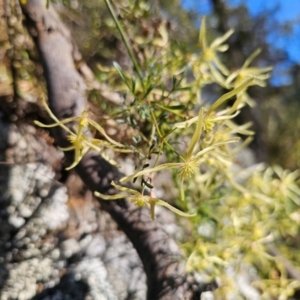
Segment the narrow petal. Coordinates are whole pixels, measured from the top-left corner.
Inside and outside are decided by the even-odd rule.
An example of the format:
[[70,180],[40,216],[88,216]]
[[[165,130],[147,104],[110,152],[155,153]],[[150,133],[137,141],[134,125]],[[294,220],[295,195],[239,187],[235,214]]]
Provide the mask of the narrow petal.
[[196,128],[190,143],[189,147],[187,151],[186,159],[188,159],[191,157],[194,150],[196,144],[199,140],[201,136],[202,132],[203,124],[203,114],[204,110],[202,107],[199,111],[198,118],[198,120]]
[[203,17],[201,26],[199,36],[199,41],[202,48],[202,51],[205,51],[207,49],[206,34],[206,19],[207,18]]
[[228,167],[232,165],[232,159],[229,159],[223,155],[216,153],[218,152],[213,152],[211,155],[214,157],[220,162],[224,165]]
[[80,162],[83,157],[90,149],[90,147],[84,146],[84,147],[80,149],[75,147],[74,146],[75,152],[75,157],[74,162],[68,167],[64,169],[69,170],[73,168]]
[[213,61],[218,69],[222,72],[222,74],[227,76],[229,75],[229,71],[223,63],[219,60],[218,56],[215,56],[213,60]]
[[259,48],[253,52],[246,60],[243,65],[242,68],[243,69],[247,68],[256,57],[260,54],[262,50]]
[[34,123],[40,127],[47,128],[51,128],[59,126],[62,124],[65,124],[70,122],[74,120],[74,118],[69,118],[64,120],[51,124],[44,124],[40,122],[35,120]]
[[217,48],[218,53],[219,52],[224,52],[228,50],[229,49],[229,45],[227,44],[225,44],[220,46]]
[[225,86],[225,79],[220,71],[216,68],[215,68],[211,62],[209,62],[208,65],[211,72],[211,75],[216,82],[223,86]]
[[244,97],[245,96],[241,95],[239,96],[238,96],[236,100],[230,109],[229,108],[228,114],[232,114],[235,110],[236,111],[241,108],[241,103],[243,108],[244,104],[243,103]]
[[125,149],[117,147],[109,142],[105,140],[101,140],[92,138],[93,139],[89,139],[91,144],[99,148],[102,147],[104,147],[112,149],[117,152],[126,153],[131,153],[134,151],[131,149]]
[[228,31],[222,36],[214,40],[210,46],[210,48],[214,48],[215,49],[228,39],[234,32],[234,31],[235,30],[231,29]]
[[198,120],[198,116],[197,116],[195,117],[194,117],[186,121],[182,122],[175,123],[173,126],[175,128],[187,128],[189,127]]
[[155,198],[155,200],[156,204],[167,208],[177,214],[184,217],[194,217],[197,215],[195,214],[190,214],[183,212],[180,210],[174,207],[166,202],[162,200],[158,199]]
[[115,184],[114,180],[113,182],[112,180],[111,185],[113,186],[119,190],[125,192],[133,194],[138,196],[142,194],[141,193],[133,189],[128,188]]
[[242,143],[235,148],[231,150],[231,154],[234,155],[237,153],[238,153],[243,149],[249,145],[253,139],[254,138],[250,136],[246,138],[243,142],[244,143]]
[[255,133],[254,131],[248,130],[246,129],[252,125],[252,122],[249,122],[240,126],[238,126],[231,121],[230,120],[226,120],[224,123],[231,129],[235,132],[240,134],[247,135],[254,135]]
[[[263,68],[251,67],[253,68],[248,68],[244,71],[246,72],[247,70],[247,73],[255,75],[257,75],[265,73],[272,71],[273,68],[271,67],[267,67]],[[268,75],[267,73],[266,75]]]
[[236,71],[229,75],[225,82],[227,86],[229,84],[239,75],[240,71],[241,70],[236,70]]
[[[68,118],[68,119],[61,121],[57,119],[57,118],[52,112],[47,104],[45,100],[43,100],[42,103],[49,115],[52,119],[53,120],[60,126],[68,132],[71,133],[73,132],[66,126],[65,127],[64,123],[72,122],[70,121],[76,120],[77,117]],[[67,121],[67,122],[64,121],[68,120]]]
[[240,112],[241,111],[236,111],[235,113],[231,115],[227,115],[216,117],[211,119],[212,122],[216,122],[224,120],[232,119],[236,117]]
[[124,147],[123,145],[110,138],[106,133],[104,129],[96,122],[90,119],[89,120],[89,124],[91,125],[96,129],[111,143],[119,147]]
[[65,151],[70,151],[75,149],[75,147],[73,146],[69,146],[71,147],[58,147],[60,150]]
[[239,141],[239,138],[237,137],[235,138],[234,138],[224,141],[216,143],[215,144],[204,149],[198,152],[194,157],[194,158],[198,158],[203,155],[212,150],[218,147],[226,144],[233,143]]
[[215,110],[217,108],[226,101],[228,100],[232,97],[243,91],[245,89],[251,84],[254,79],[252,78],[246,79],[243,83],[233,90],[225,94],[219,98],[216,102],[212,104],[208,112],[208,114]]
[[168,169],[180,167],[182,166],[182,163],[166,163],[153,168],[147,169],[140,171],[128,176],[126,176],[120,179],[120,182],[123,183],[127,182],[135,178],[146,174],[150,174],[156,172]]
[[115,200],[122,199],[126,198],[126,195],[122,194],[110,195],[105,195],[99,192],[95,191],[94,194],[95,196],[100,198],[104,200]]
[[253,85],[257,85],[263,87],[264,87],[268,84],[263,80],[260,80],[256,78],[254,78]]

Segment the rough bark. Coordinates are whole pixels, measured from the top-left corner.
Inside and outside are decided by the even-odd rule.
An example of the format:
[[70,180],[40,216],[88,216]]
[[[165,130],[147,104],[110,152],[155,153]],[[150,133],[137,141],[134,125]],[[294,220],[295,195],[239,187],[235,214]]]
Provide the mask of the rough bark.
[[[100,201],[102,209],[109,213],[119,226],[126,234],[136,250],[143,264],[147,279],[148,292],[146,298],[150,300],[159,299],[163,300],[188,299],[199,299],[201,288],[195,284],[194,278],[185,274],[181,251],[176,244],[158,223],[151,220],[148,210],[138,208],[126,200],[120,201]],[[79,52],[73,42],[69,32],[63,25],[52,7],[46,8],[45,1],[35,0],[27,0],[27,4],[23,6],[23,11],[26,16],[26,25],[36,42],[42,62],[47,85],[49,106],[56,116],[61,119],[80,115],[88,103],[85,95],[85,84],[75,65],[81,60]],[[119,176],[118,170],[102,159],[98,153],[90,151],[75,169],[85,184],[92,192],[96,190],[104,193],[109,192],[111,180],[118,180]],[[52,132],[59,147],[68,145],[65,132],[59,128]],[[67,159],[72,160],[73,152],[65,153]]]
[[81,299],[130,300],[145,299],[146,291],[145,276],[139,259],[135,250],[122,232],[117,229],[115,223],[106,212],[100,211],[96,201],[91,201],[90,192],[84,198],[75,191],[82,186],[74,174],[69,177],[66,186],[72,186],[68,193],[65,185],[53,180],[55,175],[52,169],[51,165],[55,160],[60,161],[60,157],[54,147],[46,142],[43,136],[39,135],[37,129],[27,124],[19,126],[5,122],[0,118],[0,157],[5,153],[5,163],[0,162],[0,299],[38,300],[62,299],[83,300]]

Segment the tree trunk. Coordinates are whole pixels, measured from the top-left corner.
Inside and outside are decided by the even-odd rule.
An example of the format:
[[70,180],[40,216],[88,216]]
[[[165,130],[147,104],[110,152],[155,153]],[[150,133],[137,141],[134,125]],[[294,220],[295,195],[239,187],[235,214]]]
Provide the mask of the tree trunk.
[[[61,170],[61,155],[55,148],[51,139],[47,134],[32,126],[32,119],[41,114],[37,104],[38,99],[47,96],[50,108],[59,119],[77,116],[85,109],[87,102],[85,94],[86,85],[81,73],[87,68],[81,61],[81,56],[68,31],[59,19],[53,7],[46,8],[46,1],[28,0],[22,9],[17,1],[8,1],[4,4],[0,0],[1,27],[3,48],[1,68],[8,79],[0,84],[1,110],[0,159],[6,161],[0,165],[0,186],[2,191],[0,201],[1,224],[0,239],[1,244],[0,299],[51,299],[59,295],[73,299],[83,299],[89,295],[93,299],[99,299],[101,294],[104,299],[198,299],[204,287],[197,284],[193,276],[185,274],[183,257],[180,249],[159,223],[150,219],[149,210],[139,209],[126,200],[118,201],[92,201],[92,193],[96,190],[103,193],[109,192],[111,179],[117,181],[120,176],[119,171],[101,158],[98,153],[91,151],[84,157],[76,169],[77,173],[89,190],[75,194],[70,188],[68,195],[63,184],[53,181],[54,174],[52,170]],[[66,132],[58,128],[52,132],[55,144],[61,146],[67,146]],[[73,152],[65,152],[65,159],[71,161],[73,156]],[[146,276],[146,283],[142,279],[140,261]],[[116,227],[110,217],[115,221],[119,229],[127,235],[128,241]],[[76,178],[76,174],[68,178],[69,187],[75,184],[69,179]],[[112,250],[119,258],[111,262]],[[22,23],[22,10],[25,17],[25,28]],[[43,95],[44,83],[47,88],[47,93]],[[122,264],[123,270],[117,269]]]

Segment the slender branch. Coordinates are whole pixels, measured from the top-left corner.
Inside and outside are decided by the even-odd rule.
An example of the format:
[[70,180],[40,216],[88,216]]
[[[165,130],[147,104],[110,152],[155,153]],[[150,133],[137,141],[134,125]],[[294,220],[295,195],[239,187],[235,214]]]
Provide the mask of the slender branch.
[[142,86],[144,86],[143,78],[141,70],[137,61],[134,54],[126,35],[121,25],[116,16],[112,6],[110,2],[110,0],[105,0],[105,2],[112,17],[120,33],[122,39],[124,43],[128,53],[133,63],[134,67],[141,82]]

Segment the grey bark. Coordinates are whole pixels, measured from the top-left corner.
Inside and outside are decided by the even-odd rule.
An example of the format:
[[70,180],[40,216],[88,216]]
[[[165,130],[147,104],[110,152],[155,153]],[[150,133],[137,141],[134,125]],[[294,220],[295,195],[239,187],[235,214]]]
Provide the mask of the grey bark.
[[[151,221],[148,209],[140,209],[126,200],[119,201],[100,201],[101,209],[108,213],[126,235],[139,255],[147,278],[147,299],[152,300],[156,299],[167,300],[199,299],[201,292],[205,288],[197,284],[193,276],[186,276],[184,269],[184,263],[181,251],[173,240],[158,222]],[[87,103],[85,92],[86,86],[75,64],[81,60],[80,54],[73,42],[69,32],[60,21],[55,11],[51,6],[47,10],[45,1],[33,0],[28,0],[22,9],[26,17],[25,24],[36,43],[42,63],[47,86],[49,106],[56,116],[61,119],[80,115],[85,108]],[[105,161],[97,152],[90,151],[82,160],[75,170],[91,192],[96,190],[105,193],[113,193],[110,184],[111,180],[117,181],[120,176],[118,170]],[[64,147],[68,145],[65,132],[58,128],[52,132],[57,144]],[[65,152],[66,160],[72,161],[73,152]],[[64,283],[71,284],[75,277],[66,277]],[[90,279],[84,279],[82,283],[82,289],[87,288],[86,283]],[[82,267],[83,262],[75,268],[87,270],[87,267]],[[80,274],[81,278],[85,278],[84,274]],[[97,273],[93,278],[99,277]]]

